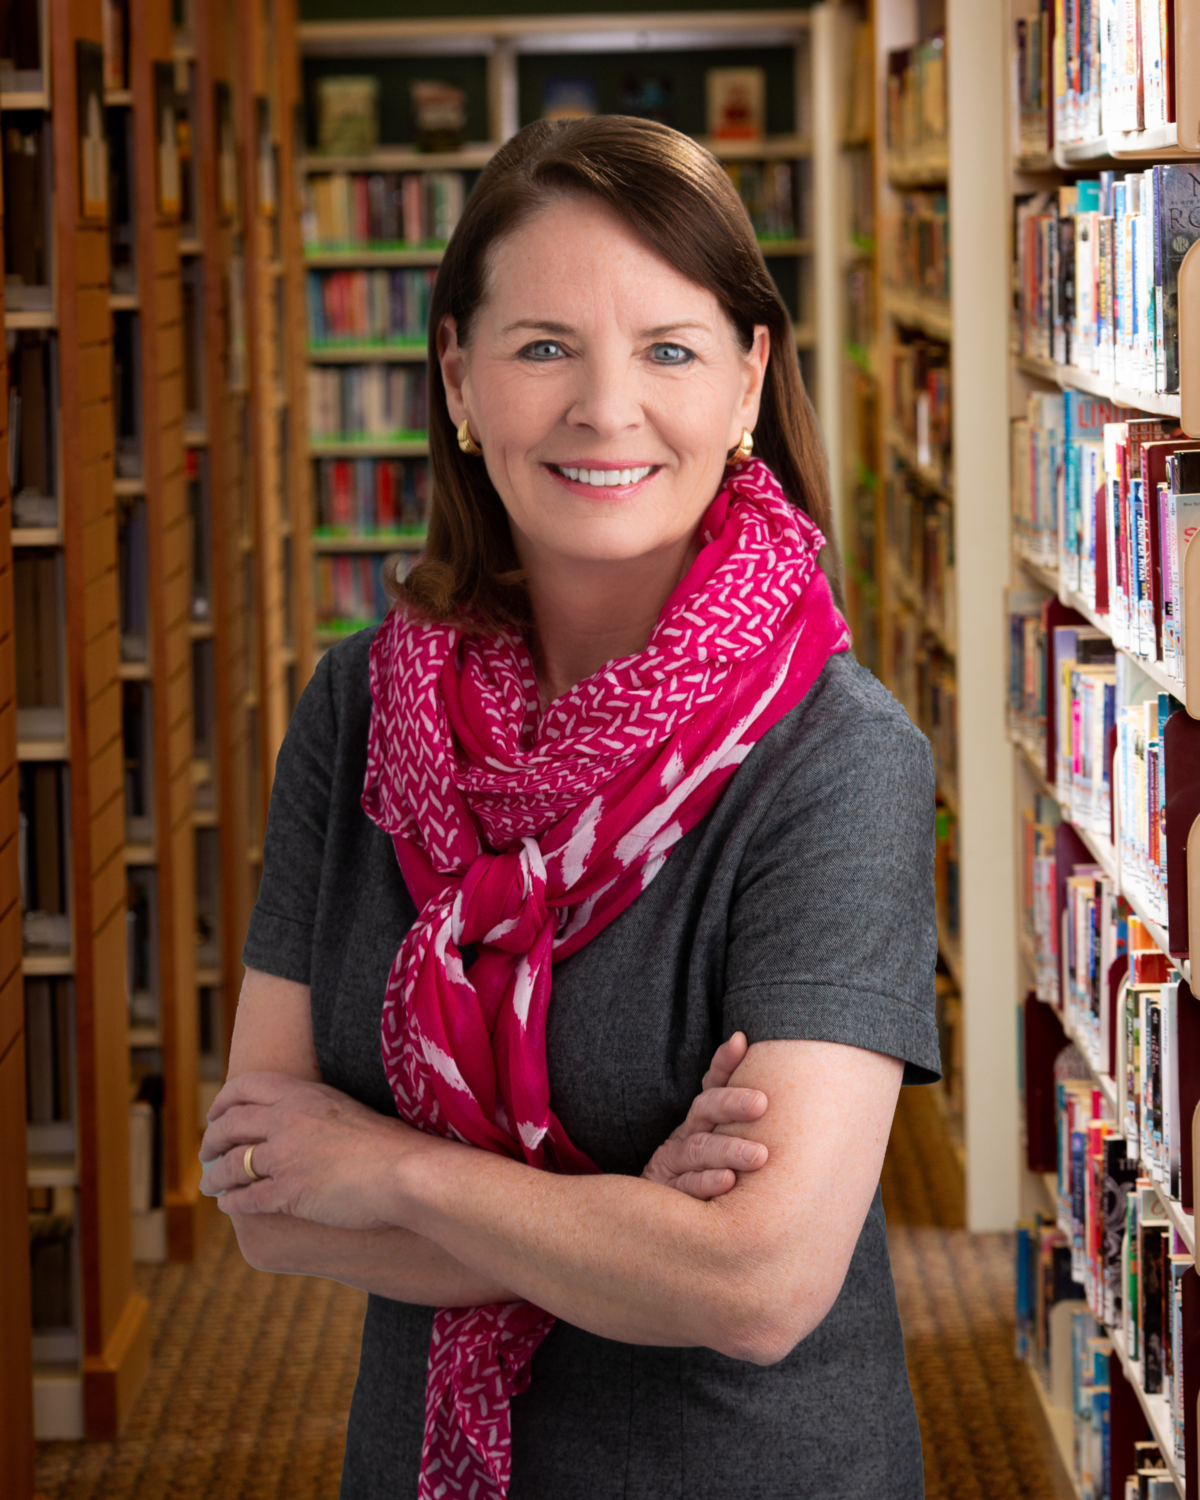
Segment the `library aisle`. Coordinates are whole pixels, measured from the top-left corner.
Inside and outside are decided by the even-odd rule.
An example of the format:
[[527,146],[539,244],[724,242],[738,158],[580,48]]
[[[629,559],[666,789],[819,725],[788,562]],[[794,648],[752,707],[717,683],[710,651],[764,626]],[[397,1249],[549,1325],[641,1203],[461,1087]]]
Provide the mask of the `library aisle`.
[[814,4],[518,0],[0,0],[0,177],[4,399],[0,400],[0,1494],[2,1500],[336,1495],[366,1297],[335,1282],[254,1271],[199,1186],[198,1144],[227,1065],[276,759],[294,709],[323,654],[388,614],[390,591],[426,549],[432,507],[429,302],[462,210],[496,150],[531,121],[620,113],[669,124],[704,144],[734,184],[788,316],[780,357],[796,363],[821,425],[853,650],[930,741],[935,774],[936,1012],[941,1081],[902,1091],[882,1175],[890,1251],[930,1499],[1195,1500],[1200,1496],[1200,1285],[1194,1263],[1200,1170],[1200,1002],[1192,991],[1191,936],[1200,914],[1200,0],[827,0]]

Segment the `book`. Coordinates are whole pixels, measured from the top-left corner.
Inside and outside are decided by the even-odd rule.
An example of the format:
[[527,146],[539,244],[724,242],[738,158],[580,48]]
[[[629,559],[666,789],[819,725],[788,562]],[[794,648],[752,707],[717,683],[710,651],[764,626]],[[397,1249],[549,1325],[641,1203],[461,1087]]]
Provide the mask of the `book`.
[[22,917],[23,951],[28,954],[68,954],[71,948],[71,931],[68,904],[67,853],[65,835],[67,810],[62,766],[54,763],[22,762],[18,770],[18,862]]
[[1161,212],[1158,228],[1161,270],[1164,377],[1163,390],[1176,393],[1179,389],[1178,333],[1179,329],[1178,272],[1186,253],[1200,237],[1200,167],[1191,164],[1173,163],[1154,169],[1160,178]]
[[108,215],[108,154],[104,112],[104,86],[105,60],[102,45],[77,37],[75,44],[76,78],[76,117],[79,157],[80,213],[82,218],[103,220]]
[[416,145],[419,150],[431,152],[451,152],[461,148],[465,138],[467,100],[465,91],[449,83],[435,80],[419,80],[411,83],[410,88],[416,128]]
[[717,142],[761,141],[764,133],[766,80],[765,70],[754,67],[707,69],[705,76],[708,135]]
[[596,81],[594,77],[583,75],[546,77],[542,87],[542,119],[555,121],[589,118],[599,113]]
[[181,182],[176,104],[174,64],[157,61],[154,65],[154,87],[156,139],[156,182],[158,209],[162,215],[172,217],[179,215],[181,208]]
[[379,78],[371,73],[323,76],[316,81],[318,151],[322,154],[350,156],[371,154],[377,146],[379,133]]
[[662,72],[637,72],[624,75],[621,81],[618,96],[618,112],[636,118],[649,119],[670,127],[675,127],[675,82],[672,75]]

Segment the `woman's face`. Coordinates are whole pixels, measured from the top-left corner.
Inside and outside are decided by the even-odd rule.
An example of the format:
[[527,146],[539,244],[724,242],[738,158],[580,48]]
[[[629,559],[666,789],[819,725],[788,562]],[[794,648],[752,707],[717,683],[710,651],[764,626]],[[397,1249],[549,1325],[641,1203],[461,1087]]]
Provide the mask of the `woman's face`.
[[476,314],[468,349],[460,347],[452,317],[439,329],[439,348],[450,417],[457,426],[465,416],[510,519],[518,554],[526,566],[539,561],[624,562],[688,541],[721,483],[727,453],[755,423],[769,350],[768,330],[758,326],[750,353],[743,352],[732,325],[712,293],[687,280],[641,241],[617,215],[596,200],[579,196],[554,203],[498,244],[492,258],[489,296]]

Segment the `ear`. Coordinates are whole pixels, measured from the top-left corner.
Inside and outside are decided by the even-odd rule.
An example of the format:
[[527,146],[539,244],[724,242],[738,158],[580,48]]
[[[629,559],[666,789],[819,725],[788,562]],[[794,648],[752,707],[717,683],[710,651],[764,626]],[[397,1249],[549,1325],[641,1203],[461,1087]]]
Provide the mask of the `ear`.
[[728,445],[731,449],[740,441],[743,428],[754,430],[758,420],[761,397],[770,355],[770,333],[766,325],[755,325],[752,347],[743,358],[741,399],[733,415]]
[[468,414],[465,402],[464,388],[467,376],[468,358],[465,350],[458,342],[456,319],[451,315],[445,315],[438,327],[436,345],[446,398],[447,409],[453,425],[457,428]]

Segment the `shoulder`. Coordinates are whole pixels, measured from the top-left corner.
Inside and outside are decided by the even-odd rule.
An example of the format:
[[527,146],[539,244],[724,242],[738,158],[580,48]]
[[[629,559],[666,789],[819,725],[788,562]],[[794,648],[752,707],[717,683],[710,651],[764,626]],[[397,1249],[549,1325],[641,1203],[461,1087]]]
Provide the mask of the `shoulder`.
[[848,651],[831,657],[804,700],[762,738],[738,774],[789,802],[842,796],[877,803],[880,796],[914,798],[932,806],[934,787],[932,759],[928,740],[913,724],[904,708],[872,674],[858,664]]
[[371,709],[370,673],[370,648],[379,627],[373,626],[348,637],[329,648],[318,661],[308,685],[301,696],[292,723],[308,734],[317,733],[336,738],[347,733],[354,734],[360,727],[365,736]]

